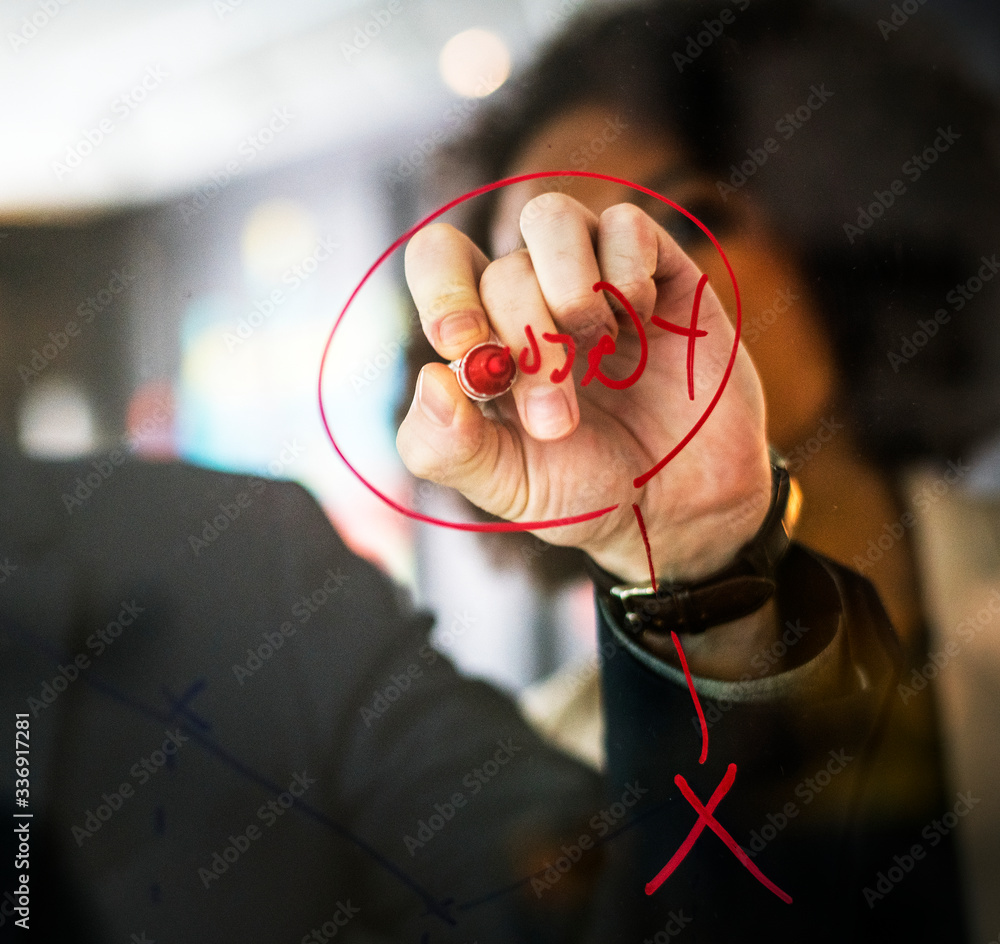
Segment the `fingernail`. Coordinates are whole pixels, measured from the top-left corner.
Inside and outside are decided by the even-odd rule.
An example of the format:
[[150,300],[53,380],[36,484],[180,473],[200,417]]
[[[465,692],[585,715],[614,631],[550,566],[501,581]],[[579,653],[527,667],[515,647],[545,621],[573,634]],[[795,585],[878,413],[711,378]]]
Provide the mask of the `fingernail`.
[[472,315],[463,313],[448,316],[438,325],[438,333],[441,343],[448,346],[457,347],[467,345],[479,337],[479,321]]
[[557,439],[569,432],[572,425],[572,416],[569,404],[562,390],[552,386],[543,386],[528,391],[525,398],[525,413],[529,432],[537,439]]
[[455,412],[454,403],[448,392],[438,380],[430,373],[423,371],[418,377],[417,397],[420,407],[426,417],[437,426],[444,427],[450,426]]

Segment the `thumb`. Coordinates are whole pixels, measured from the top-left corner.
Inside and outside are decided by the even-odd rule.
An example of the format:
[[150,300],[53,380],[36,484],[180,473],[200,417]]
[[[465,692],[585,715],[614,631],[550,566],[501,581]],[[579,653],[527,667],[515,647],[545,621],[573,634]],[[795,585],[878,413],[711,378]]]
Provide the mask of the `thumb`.
[[513,508],[520,483],[519,476],[506,475],[504,470],[510,467],[507,460],[514,447],[510,431],[501,424],[488,419],[479,408],[462,393],[454,374],[445,364],[433,363],[424,366],[419,374],[413,401],[397,434],[396,445],[404,464],[412,474],[439,484],[454,487],[487,512],[503,516]]

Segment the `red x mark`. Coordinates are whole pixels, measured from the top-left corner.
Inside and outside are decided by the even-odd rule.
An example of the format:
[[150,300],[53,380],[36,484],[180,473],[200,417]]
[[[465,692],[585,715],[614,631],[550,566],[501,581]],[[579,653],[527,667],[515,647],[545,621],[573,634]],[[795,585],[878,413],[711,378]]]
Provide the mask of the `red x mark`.
[[694,364],[695,342],[698,337],[706,336],[706,332],[697,328],[701,299],[708,278],[708,274],[702,274],[696,288],[689,327],[686,329],[668,322],[656,316],[652,316],[651,321],[658,326],[676,334],[688,337],[687,358],[687,374],[689,399],[694,400],[694,379],[693,372]]
[[675,870],[686,856],[706,826],[712,829],[754,877],[784,902],[790,905],[792,898],[764,875],[725,829],[712,815],[722,798],[730,789],[735,779],[737,766],[731,762],[723,779],[706,806],[697,798],[681,774],[675,776],[675,782],[684,796],[700,816],[682,844],[661,871],[645,886],[646,895],[652,895]]

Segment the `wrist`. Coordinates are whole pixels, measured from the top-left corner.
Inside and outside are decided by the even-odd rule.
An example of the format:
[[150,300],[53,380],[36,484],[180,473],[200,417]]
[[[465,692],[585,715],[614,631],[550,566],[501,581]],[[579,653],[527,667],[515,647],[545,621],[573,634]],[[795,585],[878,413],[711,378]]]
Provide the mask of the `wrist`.
[[[836,642],[843,612],[841,593],[831,571],[806,550],[793,544],[777,568],[777,589],[773,597],[758,610],[739,620],[716,626],[701,634],[679,633],[689,670],[695,678],[751,685],[768,677],[781,675],[811,664],[825,653],[830,657],[809,678],[816,691],[856,685],[858,680],[845,672],[843,654],[830,648]],[[642,650],[680,671],[680,660],[671,638],[646,634],[641,641]]]
[[[694,676],[725,681],[737,681],[745,678],[754,656],[761,652],[770,652],[775,641],[780,636],[780,624],[776,599],[773,595],[758,609],[739,619],[712,627],[708,632],[693,634],[680,634],[689,669]],[[663,637],[649,637],[644,648],[669,664],[680,667],[679,656],[670,636]],[[775,665],[768,664],[764,673],[758,677],[783,671],[776,659]]]
[[774,569],[787,549],[798,508],[798,498],[787,472],[775,457],[771,470],[771,494],[767,513],[762,524],[749,541],[745,542],[727,565],[698,580],[688,582],[656,580],[655,584],[648,579],[628,584],[622,577],[594,565],[591,569],[592,576],[605,603],[624,628],[636,637],[668,635],[673,631],[698,634],[708,628],[739,620],[761,608],[774,593]]
[[[739,483],[726,490],[732,497],[723,505],[714,496],[723,488],[703,490],[714,497],[710,501],[701,501],[699,495],[685,500],[681,518],[676,507],[670,510],[682,520],[662,524],[653,511],[644,519],[657,584],[692,584],[702,581],[732,563],[745,545],[752,540],[767,516],[773,495],[772,466],[767,452],[762,452],[759,463],[754,463],[753,470],[741,473]],[[650,563],[633,516],[629,515],[625,535],[612,547],[606,543],[599,548],[583,548],[593,560],[606,571],[617,576],[622,584],[650,583]],[[782,465],[781,460],[774,454],[775,461]]]

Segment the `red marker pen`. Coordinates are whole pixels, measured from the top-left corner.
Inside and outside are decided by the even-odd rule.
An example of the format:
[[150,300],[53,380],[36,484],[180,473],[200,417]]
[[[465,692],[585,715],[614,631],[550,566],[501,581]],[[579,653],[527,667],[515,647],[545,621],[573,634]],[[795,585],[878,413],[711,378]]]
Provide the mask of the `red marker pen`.
[[461,359],[450,362],[449,366],[455,373],[460,387],[469,399],[479,402],[486,402],[502,395],[510,390],[516,376],[516,367],[509,348],[492,342],[485,342],[472,347]]

